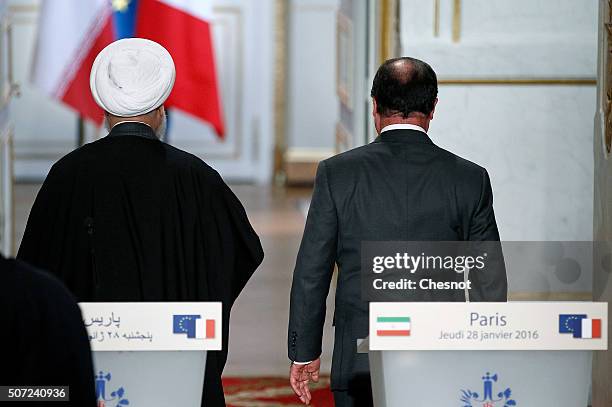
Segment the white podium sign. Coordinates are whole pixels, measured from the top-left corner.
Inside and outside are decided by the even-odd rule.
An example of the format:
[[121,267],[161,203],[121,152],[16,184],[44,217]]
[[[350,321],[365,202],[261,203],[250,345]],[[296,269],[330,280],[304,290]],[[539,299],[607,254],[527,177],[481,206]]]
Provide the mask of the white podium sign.
[[519,302],[497,303],[370,303],[370,327],[369,338],[370,350],[572,350],[606,350],[608,341],[607,334],[607,304],[588,302]]
[[374,403],[377,407],[412,406],[503,407],[528,406],[583,407],[588,405],[591,376],[591,350],[607,350],[607,304],[584,302],[511,302],[507,303],[370,303],[370,338],[359,346],[360,350],[369,352],[369,357]]
[[222,345],[221,339],[221,303],[208,302],[194,303],[179,302],[159,303],[79,303],[93,351],[141,351],[220,350]]
[[95,387],[97,407],[150,406],[168,406],[201,407],[207,351],[222,350],[222,303],[200,302],[192,303],[180,302],[144,303],[79,303],[92,348],[95,373]]

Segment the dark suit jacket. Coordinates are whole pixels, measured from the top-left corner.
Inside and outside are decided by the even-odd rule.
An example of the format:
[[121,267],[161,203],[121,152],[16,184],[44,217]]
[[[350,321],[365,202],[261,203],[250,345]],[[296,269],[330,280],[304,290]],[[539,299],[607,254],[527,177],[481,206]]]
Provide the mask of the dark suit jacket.
[[[50,407],[96,407],[93,367],[89,341],[80,310],[74,298],[62,283],[46,272],[39,271],[24,263],[14,260],[4,259],[0,254],[0,338],[0,358],[2,365],[0,372],[0,385],[7,386],[48,386],[53,385],[70,386],[69,393],[70,401],[64,402],[51,401],[39,404]],[[19,406],[24,404],[19,402],[2,402],[0,405]]]
[[[347,390],[357,376],[368,373],[367,355],[356,355],[356,339],[368,336],[368,303],[362,299],[360,281],[361,241],[499,241],[499,236],[493,210],[493,197],[489,178],[485,169],[436,146],[424,132],[400,129],[385,132],[371,144],[346,152],[321,162],[318,168],[310,207],[293,277],[288,338],[289,358],[294,361],[310,361],[320,356],[327,297],[335,263],[338,267],[338,280],[335,301],[335,341],[332,365],[332,390]],[[476,273],[471,279],[470,301],[507,301],[507,281],[504,267],[496,273]],[[451,301],[465,301],[464,293],[457,293],[438,300]]]

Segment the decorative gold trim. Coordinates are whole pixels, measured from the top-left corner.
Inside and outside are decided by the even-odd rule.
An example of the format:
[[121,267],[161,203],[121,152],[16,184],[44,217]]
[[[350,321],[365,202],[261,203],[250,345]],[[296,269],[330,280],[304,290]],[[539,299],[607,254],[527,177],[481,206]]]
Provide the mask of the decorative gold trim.
[[352,94],[354,74],[353,67],[353,27],[351,19],[341,12],[337,12],[337,19],[336,46],[336,80],[337,94],[341,103],[351,112],[353,108],[352,101]]
[[378,18],[379,16],[379,34],[378,53],[379,63],[381,64],[388,59],[395,57],[397,53],[397,19],[398,21],[397,14],[398,4],[397,0],[380,0]]
[[557,86],[592,86],[597,84],[596,78],[444,78],[438,80],[438,85],[534,85]]
[[434,5],[433,3],[434,8],[433,15],[434,13],[433,20],[433,33],[434,37],[439,37],[440,33],[440,0],[434,0]]
[[274,100],[274,156],[273,171],[274,177],[277,183],[282,184],[286,181],[285,164],[286,140],[286,116],[287,94],[286,78],[287,68],[288,44],[288,19],[289,7],[288,0],[275,0],[275,61],[274,65],[275,69]]
[[607,8],[607,11],[602,12],[604,20],[603,24],[604,30],[601,37],[603,42],[604,50],[601,54],[603,66],[603,82],[601,86],[604,99],[600,102],[603,104],[604,124],[603,132],[606,157],[612,152],[612,60],[611,56],[612,48],[612,1],[603,2],[604,9]]
[[337,122],[336,126],[335,137],[335,149],[336,153],[341,153],[339,152],[345,151],[351,148],[350,137],[350,133],[341,122]]
[[389,16],[390,0],[380,0],[379,7],[379,22],[380,26],[379,45],[379,63],[381,64],[388,59],[389,49],[389,44],[390,40],[389,38],[390,24],[388,16]]
[[453,3],[452,29],[452,41],[456,43],[460,41],[461,31],[461,0],[454,0]]
[[8,7],[8,11],[11,13],[37,13],[39,10],[39,5],[35,4],[25,4],[19,5],[13,4]]
[[508,292],[508,301],[593,301],[593,296],[591,292]]

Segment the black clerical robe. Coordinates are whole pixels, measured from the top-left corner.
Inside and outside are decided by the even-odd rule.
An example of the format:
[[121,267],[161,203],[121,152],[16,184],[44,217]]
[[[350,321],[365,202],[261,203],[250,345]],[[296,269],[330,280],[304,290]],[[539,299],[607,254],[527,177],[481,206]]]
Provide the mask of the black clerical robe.
[[150,127],[140,123],[127,122],[115,126],[108,136],[73,151],[53,166],[40,191],[31,212],[18,257],[57,275],[81,301],[220,301],[223,305],[223,351],[208,353],[205,378],[203,402],[208,406],[224,405],[221,375],[227,356],[229,318],[231,306],[264,256],[259,239],[250,224],[243,206],[215,170],[196,157],[159,141]]
[[[73,296],[69,292],[57,279],[47,273],[37,270],[26,264],[13,260],[8,260],[0,257],[0,386],[69,386],[69,402],[53,402],[49,401],[39,404],[44,406],[85,407],[95,407],[93,371],[89,342],[80,311]],[[1,405],[34,405],[31,403],[11,402],[0,402]]]

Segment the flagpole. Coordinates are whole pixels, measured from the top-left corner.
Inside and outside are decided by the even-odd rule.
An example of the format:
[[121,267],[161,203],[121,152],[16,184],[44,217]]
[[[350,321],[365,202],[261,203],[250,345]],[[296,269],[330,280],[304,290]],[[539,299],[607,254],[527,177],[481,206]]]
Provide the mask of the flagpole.
[[171,124],[171,116],[170,111],[169,109],[165,109],[166,119],[167,120],[166,127],[166,131],[162,141],[169,144],[170,143],[170,139],[169,135]]
[[84,119],[82,115],[79,115],[77,121],[77,143],[76,148],[83,146],[85,143],[85,130]]

